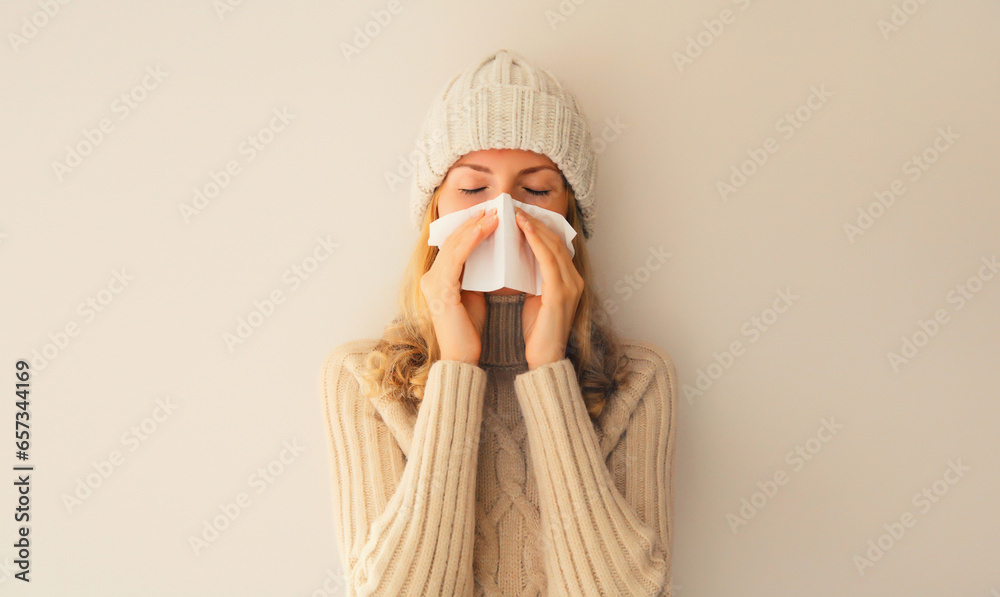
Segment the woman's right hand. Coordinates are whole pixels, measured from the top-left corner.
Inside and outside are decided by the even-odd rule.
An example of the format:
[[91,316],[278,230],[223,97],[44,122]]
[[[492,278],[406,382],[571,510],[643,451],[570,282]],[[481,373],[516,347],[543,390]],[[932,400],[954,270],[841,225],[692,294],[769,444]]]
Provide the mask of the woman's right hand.
[[469,218],[453,231],[440,247],[431,268],[421,277],[420,288],[427,302],[441,354],[441,360],[456,360],[478,365],[482,344],[481,336],[486,317],[486,304],[483,292],[461,290],[461,278],[466,260],[475,248],[497,228],[496,208]]

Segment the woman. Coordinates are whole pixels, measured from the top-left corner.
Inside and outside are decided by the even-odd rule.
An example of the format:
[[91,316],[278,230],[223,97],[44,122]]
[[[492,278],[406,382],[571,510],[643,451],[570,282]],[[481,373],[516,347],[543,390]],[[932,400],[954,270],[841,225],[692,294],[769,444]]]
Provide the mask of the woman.
[[[673,453],[676,412],[676,374],[670,356],[653,344],[618,339],[607,324],[593,288],[585,240],[592,235],[595,154],[586,120],[573,96],[547,71],[535,68],[516,52],[502,49],[482,59],[448,84],[425,120],[419,143],[422,151],[414,178],[411,214],[421,233],[406,275],[397,316],[379,339],[364,339],[337,345],[326,358],[322,375],[332,471],[334,512],[348,595],[567,595],[580,596],[671,595]],[[495,215],[480,213],[459,226],[440,247],[428,246],[429,224],[443,215],[475,206],[505,192],[520,201],[559,213],[576,229],[573,256],[554,231],[519,209],[516,221],[540,265],[543,280],[541,296],[505,288],[485,293],[460,290],[464,264],[471,251],[498,227]]]

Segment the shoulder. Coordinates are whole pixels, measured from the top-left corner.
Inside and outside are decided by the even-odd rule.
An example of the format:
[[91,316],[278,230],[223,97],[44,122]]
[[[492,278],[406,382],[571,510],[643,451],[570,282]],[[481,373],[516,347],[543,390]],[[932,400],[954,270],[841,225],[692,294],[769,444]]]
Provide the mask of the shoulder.
[[371,352],[377,343],[377,339],[364,338],[344,342],[335,346],[327,352],[322,364],[320,374],[320,385],[324,399],[328,401],[334,400],[349,386],[353,387],[360,382],[363,367],[367,354]]
[[652,362],[660,366],[664,367],[665,372],[673,367],[673,360],[670,354],[660,346],[651,342],[630,338],[622,339],[621,345],[623,350],[631,360]]
[[321,368],[321,396],[328,429],[332,438],[354,438],[348,444],[391,437],[403,455],[408,455],[417,414],[410,412],[402,402],[389,398],[385,395],[369,396],[363,390],[363,377],[366,358],[378,343],[378,339],[366,339],[348,341],[336,346],[327,353]]
[[635,339],[625,339],[622,343],[622,349],[629,362],[632,374],[647,375],[651,373],[665,384],[665,390],[671,394],[668,398],[675,399],[677,380],[676,367],[670,354],[660,346],[653,343]]
[[608,401],[598,420],[602,433],[602,442],[607,452],[615,445],[625,431],[632,425],[651,426],[657,427],[660,433],[670,433],[675,425],[677,402],[677,378],[676,369],[671,355],[661,347],[653,343],[635,339],[622,339],[621,348],[627,362],[627,372],[623,380]]
[[354,373],[377,343],[377,339],[363,338],[348,341],[337,345],[328,351],[323,361],[322,370],[324,376],[339,373],[344,370]]

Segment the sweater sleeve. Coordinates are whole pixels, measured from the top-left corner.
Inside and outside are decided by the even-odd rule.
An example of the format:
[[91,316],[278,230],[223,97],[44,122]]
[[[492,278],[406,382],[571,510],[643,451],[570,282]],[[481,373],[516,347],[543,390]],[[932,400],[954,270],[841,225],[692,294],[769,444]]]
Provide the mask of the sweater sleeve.
[[323,391],[331,462],[334,512],[348,596],[472,595],[476,473],[486,374],[480,367],[460,361],[440,360],[432,364],[415,425],[409,453],[405,457],[371,400],[361,393],[357,377],[344,364],[344,351],[335,350],[325,363]]
[[624,465],[615,467],[617,480],[604,461],[596,431],[586,409],[572,362],[566,358],[518,375],[515,379],[515,391],[524,415],[533,466],[538,483],[545,548],[545,568],[552,593],[586,596],[617,595],[671,597],[671,582],[673,458],[675,406],[675,377],[669,357],[658,366],[654,381],[648,385],[629,419],[627,428],[607,459]]

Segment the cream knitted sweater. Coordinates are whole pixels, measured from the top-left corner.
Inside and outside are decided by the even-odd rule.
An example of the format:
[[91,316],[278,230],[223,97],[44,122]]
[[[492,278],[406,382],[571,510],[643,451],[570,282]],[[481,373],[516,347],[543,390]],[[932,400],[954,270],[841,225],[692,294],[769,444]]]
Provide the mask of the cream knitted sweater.
[[376,342],[370,338],[337,345],[326,358],[321,376],[331,465],[333,511],[347,595],[414,596],[671,596],[673,481],[677,380],[671,357],[653,344],[629,340],[624,346],[633,372],[607,403],[597,422],[590,421],[572,363],[568,358],[528,371],[521,326],[522,295],[487,295],[487,316],[479,365],[443,359],[432,363],[420,409],[414,416],[392,400],[364,397],[358,381],[364,358]]

